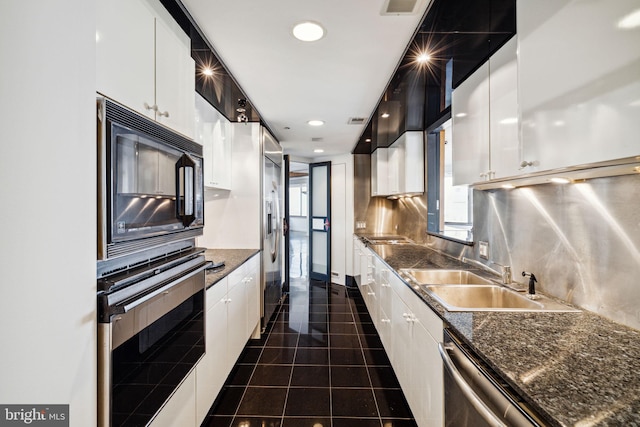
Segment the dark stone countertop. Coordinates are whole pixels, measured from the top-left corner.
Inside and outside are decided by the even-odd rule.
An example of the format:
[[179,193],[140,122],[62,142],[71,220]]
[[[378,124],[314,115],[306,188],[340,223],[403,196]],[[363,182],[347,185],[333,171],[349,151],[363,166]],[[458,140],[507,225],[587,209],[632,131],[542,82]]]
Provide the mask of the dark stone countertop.
[[205,276],[206,289],[212,286],[230,273],[254,255],[260,252],[258,249],[207,249],[205,252],[205,259],[208,261],[213,261],[214,263],[224,261],[225,263],[223,268],[207,270],[206,277]]
[[[562,426],[640,426],[640,331],[619,324],[585,310],[578,312],[449,312],[427,293],[410,285],[403,279],[444,321],[446,326],[461,339],[551,425]],[[421,245],[404,244],[400,245],[369,245],[395,272],[402,268],[462,268],[482,273],[466,264]]]

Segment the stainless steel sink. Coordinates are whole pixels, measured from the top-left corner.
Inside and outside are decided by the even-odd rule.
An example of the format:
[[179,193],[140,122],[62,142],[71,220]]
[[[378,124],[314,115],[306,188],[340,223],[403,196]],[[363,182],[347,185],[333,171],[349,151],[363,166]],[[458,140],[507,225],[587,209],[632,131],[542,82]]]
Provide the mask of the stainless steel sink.
[[493,282],[472,272],[464,270],[452,270],[430,269],[401,269],[401,273],[406,274],[416,282],[420,284],[492,284]]
[[467,309],[471,308],[484,309],[506,308],[517,309],[542,309],[542,304],[514,292],[504,287],[497,285],[429,285],[424,288],[444,305],[453,308]]
[[413,243],[408,239],[404,237],[400,236],[378,236],[376,237],[366,238],[367,242],[372,245],[387,245],[408,244]]
[[465,270],[415,269],[401,269],[400,273],[411,281],[418,289],[422,289],[430,295],[449,311],[535,311],[578,312],[579,310],[540,294],[536,294],[536,299],[530,299],[526,294],[519,292],[469,271]]

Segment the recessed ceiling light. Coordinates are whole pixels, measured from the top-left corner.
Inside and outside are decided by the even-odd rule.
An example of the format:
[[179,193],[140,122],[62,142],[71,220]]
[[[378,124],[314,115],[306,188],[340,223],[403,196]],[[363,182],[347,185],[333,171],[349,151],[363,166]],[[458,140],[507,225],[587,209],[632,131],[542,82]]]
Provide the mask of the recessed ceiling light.
[[322,153],[325,151],[322,149],[314,149],[314,153]]
[[322,126],[324,123],[324,121],[320,120],[309,120],[307,123],[312,126]]
[[381,114],[381,117],[384,118],[388,118],[390,115],[391,114],[384,112],[386,113]]
[[292,30],[293,36],[302,41],[309,42],[316,41],[320,39],[324,36],[325,32],[324,28],[320,24],[313,22],[309,21],[305,21],[295,25]]
[[366,137],[365,142],[370,143],[372,141],[371,138],[367,138]]

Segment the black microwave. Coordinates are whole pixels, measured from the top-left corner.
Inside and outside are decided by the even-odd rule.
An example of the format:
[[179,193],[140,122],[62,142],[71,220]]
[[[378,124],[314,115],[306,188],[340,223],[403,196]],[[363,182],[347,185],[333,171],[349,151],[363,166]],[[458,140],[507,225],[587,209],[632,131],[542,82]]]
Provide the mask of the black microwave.
[[203,178],[202,146],[192,140],[165,127],[104,97],[98,97],[97,105],[98,111],[98,260],[112,259],[201,235],[204,224]]

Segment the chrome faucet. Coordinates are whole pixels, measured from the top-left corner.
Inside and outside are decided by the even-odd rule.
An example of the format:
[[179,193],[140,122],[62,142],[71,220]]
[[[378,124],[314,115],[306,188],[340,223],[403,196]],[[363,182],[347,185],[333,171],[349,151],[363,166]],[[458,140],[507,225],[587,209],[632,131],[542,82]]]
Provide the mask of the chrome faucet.
[[[491,261],[490,263],[499,267],[500,269],[501,280],[503,284],[508,285],[512,283],[512,271],[510,266],[505,266],[495,262]],[[499,273],[489,266],[482,263],[476,260],[463,257],[461,259],[463,263],[466,263],[482,269],[485,271],[495,274]]]
[[535,290],[535,284],[537,281],[537,279],[533,273],[528,273],[530,272],[523,271],[521,276],[525,277],[529,276],[528,292],[527,296],[531,299],[536,299],[537,297]]

